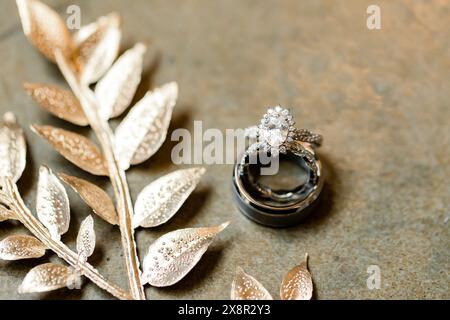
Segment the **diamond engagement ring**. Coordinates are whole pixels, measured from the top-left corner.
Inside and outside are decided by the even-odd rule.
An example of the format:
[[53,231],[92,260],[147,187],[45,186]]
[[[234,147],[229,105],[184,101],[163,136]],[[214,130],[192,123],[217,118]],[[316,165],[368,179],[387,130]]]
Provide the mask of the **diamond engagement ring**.
[[[235,165],[233,177],[233,185],[239,209],[249,218],[263,225],[275,227],[283,227],[293,225],[308,215],[312,210],[322,190],[324,181],[322,166],[315,149],[323,143],[323,137],[308,130],[295,128],[295,123],[288,109],[278,106],[268,109],[259,125],[246,129],[245,135],[253,141]],[[281,161],[293,163],[300,172],[299,176],[303,179],[299,184],[288,188],[276,188],[261,182],[262,170],[275,162],[278,166]],[[277,181],[280,167],[276,166],[277,170],[271,174]],[[269,156],[269,162],[265,163],[262,159],[264,155]]]
[[277,106],[278,107],[268,109],[268,111],[263,117],[259,126],[255,126],[245,129],[245,135],[250,138],[258,141],[249,146],[242,160],[242,165],[245,165],[246,157],[259,151],[269,153],[273,157],[277,157],[280,153],[285,154],[289,150],[295,150],[302,146],[299,142],[308,144],[313,148],[322,146],[323,138],[320,134],[315,134],[308,130],[304,129],[296,129],[294,120],[288,109]]

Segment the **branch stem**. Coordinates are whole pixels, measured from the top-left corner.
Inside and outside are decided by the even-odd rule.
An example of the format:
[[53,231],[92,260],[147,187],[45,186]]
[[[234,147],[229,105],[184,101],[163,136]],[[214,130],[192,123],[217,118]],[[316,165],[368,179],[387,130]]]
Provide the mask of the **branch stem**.
[[29,231],[47,247],[58,255],[62,259],[74,268],[76,268],[85,276],[101,288],[105,290],[117,298],[123,300],[129,300],[132,298],[129,293],[118,287],[112,284],[105,278],[91,265],[89,263],[80,261],[77,254],[71,250],[62,242],[52,239],[50,234],[46,228],[38,221],[24,203],[16,186],[9,178],[6,181],[7,192],[10,199],[9,204],[17,217]]
[[122,245],[124,253],[128,275],[129,284],[132,297],[136,300],[145,300],[145,294],[140,276],[139,263],[134,235],[134,229],[132,225],[133,207],[125,172],[121,168],[119,162],[116,157],[113,146],[114,136],[107,120],[102,119],[99,115],[98,110],[98,103],[93,93],[88,86],[79,81],[70,68],[66,60],[60,52],[56,54],[58,65],[62,73],[75,95],[79,100],[85,114],[90,124],[98,139],[107,162],[110,180],[114,191],[119,217]]

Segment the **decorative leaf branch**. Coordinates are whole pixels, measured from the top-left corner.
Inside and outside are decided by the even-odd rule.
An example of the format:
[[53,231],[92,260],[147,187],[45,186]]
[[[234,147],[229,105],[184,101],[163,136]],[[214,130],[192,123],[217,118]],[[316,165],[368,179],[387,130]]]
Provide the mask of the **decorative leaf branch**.
[[[308,256],[306,253],[304,261],[287,273],[281,283],[280,296],[282,300],[309,300],[312,298],[313,288],[312,278],[307,266]],[[273,298],[264,286],[251,276],[245,273],[242,268],[238,267],[236,273],[235,278],[232,284],[231,295],[231,300],[272,300]]]
[[[216,227],[179,230],[166,234],[152,244],[143,264],[144,270],[141,277],[133,230],[138,226],[151,227],[166,223],[179,209],[198,184],[205,170],[200,168],[177,171],[159,179],[144,189],[137,198],[135,216],[125,173],[130,166],[144,162],[157,152],[165,140],[178,94],[178,84],[171,83],[151,91],[133,107],[114,134],[108,123],[109,119],[120,116],[129,106],[140,82],[145,46],[139,43],[116,60],[121,39],[120,20],[117,14],[110,14],[72,34],[67,29],[59,15],[50,8],[37,0],[17,0],[24,33],[35,46],[51,61],[57,63],[72,91],[54,85],[40,84],[25,84],[25,89],[38,104],[53,115],[80,126],[90,125],[98,139],[101,149],[84,136],[54,127],[33,125],[32,130],[46,140],[65,158],[80,168],[94,175],[109,176],[115,193],[116,208],[105,191],[90,182],[60,173],[59,177],[73,189],[99,217],[114,225],[119,224],[131,293],[125,292],[108,281],[87,261],[95,249],[94,219],[90,216],[82,222],[77,239],[77,253],[70,250],[61,240],[61,236],[69,229],[70,219],[69,201],[65,190],[58,177],[46,166],[41,167],[37,195],[37,219],[25,205],[15,184],[24,170],[26,149],[23,133],[12,114],[6,114],[0,129],[0,221],[18,219],[34,236],[12,236],[0,242],[0,258],[11,260],[41,257],[48,248],[68,263],[70,267],[58,264],[45,264],[32,269],[25,278],[19,290],[23,293],[47,291],[76,286],[82,274],[116,297],[122,299],[145,299],[143,284],[148,283],[154,286],[170,286],[182,279],[198,262],[216,235],[229,224]],[[98,81],[94,92],[89,87]]]
[[[59,240],[53,238],[48,230],[31,212],[24,203],[16,186],[11,177],[6,176],[0,179],[0,184],[1,188],[0,197],[0,203],[10,211],[13,218],[19,220],[34,236],[36,240],[30,240],[24,241],[23,237],[21,241],[10,237],[2,241],[2,246],[0,258],[6,260],[18,260],[31,258],[31,252],[37,250],[37,241],[41,242],[43,247],[51,250],[68,263],[75,270],[88,278],[100,287],[120,299],[131,299],[132,297],[125,291],[111,283],[100,274],[93,266],[86,262],[84,263],[79,260],[79,255],[73,252]],[[36,292],[42,292],[42,281],[35,291],[32,290],[32,286],[22,286],[19,291],[23,293]],[[46,288],[54,288],[50,285],[58,279],[47,278],[49,284]],[[27,283],[30,278],[26,278],[23,282]],[[4,141],[0,141],[2,147]],[[12,149],[8,151],[14,152]],[[61,288],[60,286],[54,289]],[[4,156],[2,152],[1,156]]]

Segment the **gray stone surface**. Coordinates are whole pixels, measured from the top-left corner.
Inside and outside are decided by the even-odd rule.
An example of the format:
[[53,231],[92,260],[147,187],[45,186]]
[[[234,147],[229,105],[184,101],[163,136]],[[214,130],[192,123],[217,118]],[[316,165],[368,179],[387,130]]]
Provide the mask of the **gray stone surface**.
[[[236,266],[240,265],[259,280],[276,296],[282,276],[309,252],[316,299],[449,299],[449,181],[450,173],[449,130],[450,46],[448,1],[297,1],[150,1],[138,0],[47,1],[63,12],[69,4],[80,4],[84,23],[115,9],[124,17],[124,49],[137,41],[148,41],[151,47],[140,97],[148,87],[174,80],[180,83],[181,95],[171,129],[182,127],[192,129],[194,120],[203,120],[205,128],[237,128],[255,124],[268,106],[278,104],[290,106],[300,126],[322,132],[326,139],[320,152],[329,171],[323,200],[315,215],[298,227],[281,230],[264,228],[245,219],[235,208],[230,188],[231,166],[211,165],[199,188],[173,220],[161,228],[137,231],[137,239],[142,257],[152,240],[176,228],[213,225],[230,219],[233,225],[218,238],[196,268],[180,283],[171,288],[146,290],[150,299],[227,299]],[[31,47],[21,32],[14,1],[2,1],[0,15],[0,112],[14,110],[23,126],[34,123],[55,125],[86,134],[90,133],[55,119],[37,107],[20,88],[23,81],[63,83],[56,69]],[[109,295],[87,281],[82,291],[61,290],[51,294],[19,296],[17,288],[27,271],[38,263],[57,259],[50,254],[43,259],[21,263],[0,262],[0,299],[111,299]],[[69,164],[27,128],[29,152],[28,167],[19,185],[29,207],[34,207],[38,167],[47,163],[54,169],[90,179],[110,190],[108,180],[93,178]],[[126,288],[125,274],[118,230],[96,219],[99,246],[92,261],[108,278]],[[170,161],[171,142],[167,142],[159,153],[148,162],[129,171],[129,180],[133,197],[150,181],[176,168]],[[63,239],[73,246],[79,224],[90,212],[71,191],[72,229]],[[382,31],[369,31],[365,25],[367,5],[376,3],[382,7]],[[382,289],[370,291],[366,285],[368,265],[379,265],[382,277]],[[19,225],[1,224],[0,237],[24,231]]]

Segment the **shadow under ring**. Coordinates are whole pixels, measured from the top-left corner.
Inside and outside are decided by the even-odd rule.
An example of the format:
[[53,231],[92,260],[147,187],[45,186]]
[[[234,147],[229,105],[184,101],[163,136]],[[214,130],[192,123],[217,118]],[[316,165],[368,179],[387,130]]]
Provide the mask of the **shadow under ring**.
[[324,177],[322,164],[316,152],[307,144],[299,143],[300,145],[296,148],[292,148],[285,154],[280,154],[279,160],[293,162],[303,170],[305,171],[307,178],[304,182],[293,188],[288,190],[284,189],[273,189],[258,182],[258,174],[264,166],[259,162],[259,157],[255,164],[248,164],[249,156],[247,155],[245,160],[247,164],[243,165],[238,160],[234,167],[233,178],[233,190],[236,201],[241,212],[247,217],[255,222],[268,227],[288,227],[299,223],[304,219],[311,214],[318,202],[324,183]]

